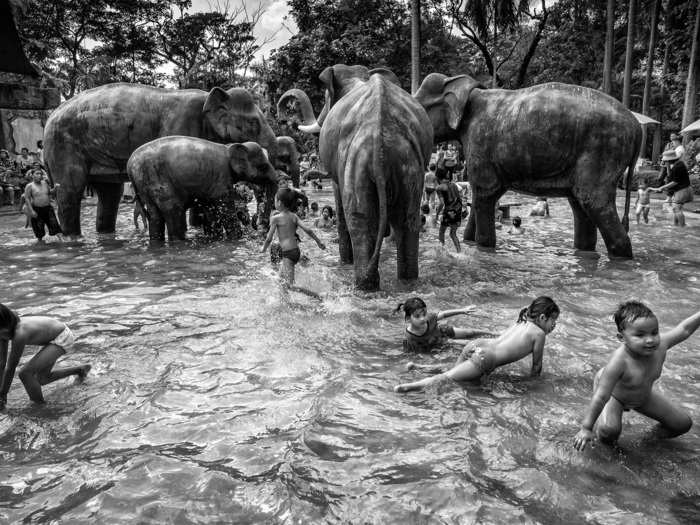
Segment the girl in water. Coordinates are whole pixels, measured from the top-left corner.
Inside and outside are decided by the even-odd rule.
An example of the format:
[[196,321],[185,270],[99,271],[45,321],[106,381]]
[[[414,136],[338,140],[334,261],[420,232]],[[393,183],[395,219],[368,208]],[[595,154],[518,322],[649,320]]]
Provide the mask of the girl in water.
[[[474,341],[466,346],[453,368],[444,373],[412,383],[401,384],[395,387],[396,392],[405,392],[423,389],[428,386],[440,383],[449,379],[459,382],[475,380],[492,372],[495,368],[521,359],[532,353],[532,364],[531,375],[535,376],[541,373],[545,336],[553,331],[559,314],[559,308],[551,298],[542,295],[533,301],[529,307],[521,310],[517,322],[495,339]],[[410,362],[408,369],[419,368]]]
[[429,314],[425,303],[420,297],[409,298],[405,303],[400,303],[394,312],[398,312],[403,309],[405,316],[405,330],[403,346],[405,350],[420,352],[427,352],[442,344],[448,339],[468,339],[481,336],[495,336],[491,332],[454,327],[446,324],[437,324],[441,319],[461,314],[468,314],[475,310],[475,306],[471,305],[460,309],[447,310]]

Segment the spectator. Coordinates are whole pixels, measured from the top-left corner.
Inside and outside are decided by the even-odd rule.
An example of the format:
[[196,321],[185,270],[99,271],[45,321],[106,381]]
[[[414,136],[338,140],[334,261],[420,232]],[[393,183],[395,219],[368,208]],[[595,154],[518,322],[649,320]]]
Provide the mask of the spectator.
[[34,160],[29,156],[29,152],[27,147],[22,147],[20,156],[17,157],[16,161],[20,171],[22,175],[26,175],[29,170],[33,168]]
[[683,212],[683,205],[693,200],[692,190],[690,184],[688,170],[685,164],[681,160],[676,150],[666,150],[662,156],[662,161],[664,162],[668,176],[665,184],[656,188],[649,188],[653,192],[660,192],[665,190],[671,201],[672,209],[674,216],[674,225],[681,226],[685,226],[685,218]]

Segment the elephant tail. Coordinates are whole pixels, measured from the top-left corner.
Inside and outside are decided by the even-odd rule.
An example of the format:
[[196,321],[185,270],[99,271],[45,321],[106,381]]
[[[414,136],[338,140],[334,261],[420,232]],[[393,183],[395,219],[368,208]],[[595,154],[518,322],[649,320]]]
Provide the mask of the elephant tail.
[[383,157],[384,151],[382,142],[379,136],[372,155],[372,169],[374,176],[378,199],[379,207],[379,221],[377,235],[373,252],[369,262],[369,268],[378,268],[380,252],[384,237],[387,233],[388,217],[387,180],[383,173]]
[[627,167],[627,170],[625,178],[625,199],[624,212],[622,220],[622,224],[626,232],[629,232],[629,215],[631,196],[631,189],[634,172],[641,147],[639,145],[641,141],[641,137],[637,137],[636,143],[638,145],[634,152]]

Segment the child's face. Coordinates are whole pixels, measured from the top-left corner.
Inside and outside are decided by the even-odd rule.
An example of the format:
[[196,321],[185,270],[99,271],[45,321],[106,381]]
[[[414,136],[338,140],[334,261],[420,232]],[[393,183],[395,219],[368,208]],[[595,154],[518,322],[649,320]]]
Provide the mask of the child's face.
[[635,319],[627,323],[624,329],[618,333],[618,337],[624,344],[628,352],[634,357],[646,357],[651,356],[659,346],[660,340],[657,317],[651,317],[644,317]]
[[640,182],[639,187],[643,190],[647,188],[647,183],[645,182]]
[[274,205],[275,203],[275,209],[279,211],[283,211],[284,209],[284,208],[280,200],[276,197],[275,200]]
[[554,314],[548,318],[544,314],[540,314],[537,324],[547,335],[552,332],[556,326],[556,323],[558,318],[558,314]]
[[427,309],[421,308],[411,313],[410,319],[411,328],[415,331],[424,331],[427,327]]
[[322,210],[322,215],[324,219],[328,219],[330,214],[329,215],[329,211],[327,208]]

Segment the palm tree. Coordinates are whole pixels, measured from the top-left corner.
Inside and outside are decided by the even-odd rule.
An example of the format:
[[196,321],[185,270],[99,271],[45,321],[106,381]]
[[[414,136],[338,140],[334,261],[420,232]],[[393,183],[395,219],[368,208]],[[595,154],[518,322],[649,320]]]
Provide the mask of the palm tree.
[[421,43],[420,26],[420,15],[421,9],[420,4],[420,0],[411,0],[411,93],[414,94],[417,92],[420,82],[420,47]]
[[634,45],[635,29],[636,7],[636,0],[630,0],[629,7],[627,29],[628,27],[626,50],[625,68],[624,77],[622,103],[628,108],[630,108],[630,97],[632,73],[633,66],[632,63],[632,54]]
[[700,0],[696,0],[696,12],[691,51],[686,84],[686,88],[682,124],[682,128],[690,124],[694,119],[694,113],[696,98],[696,81],[697,75],[696,66],[698,50],[698,42],[700,27]]
[[612,92],[612,67],[614,40],[614,24],[615,18],[614,14],[615,8],[615,0],[608,0],[607,3],[606,35],[604,61],[603,84],[603,91],[610,95]]

